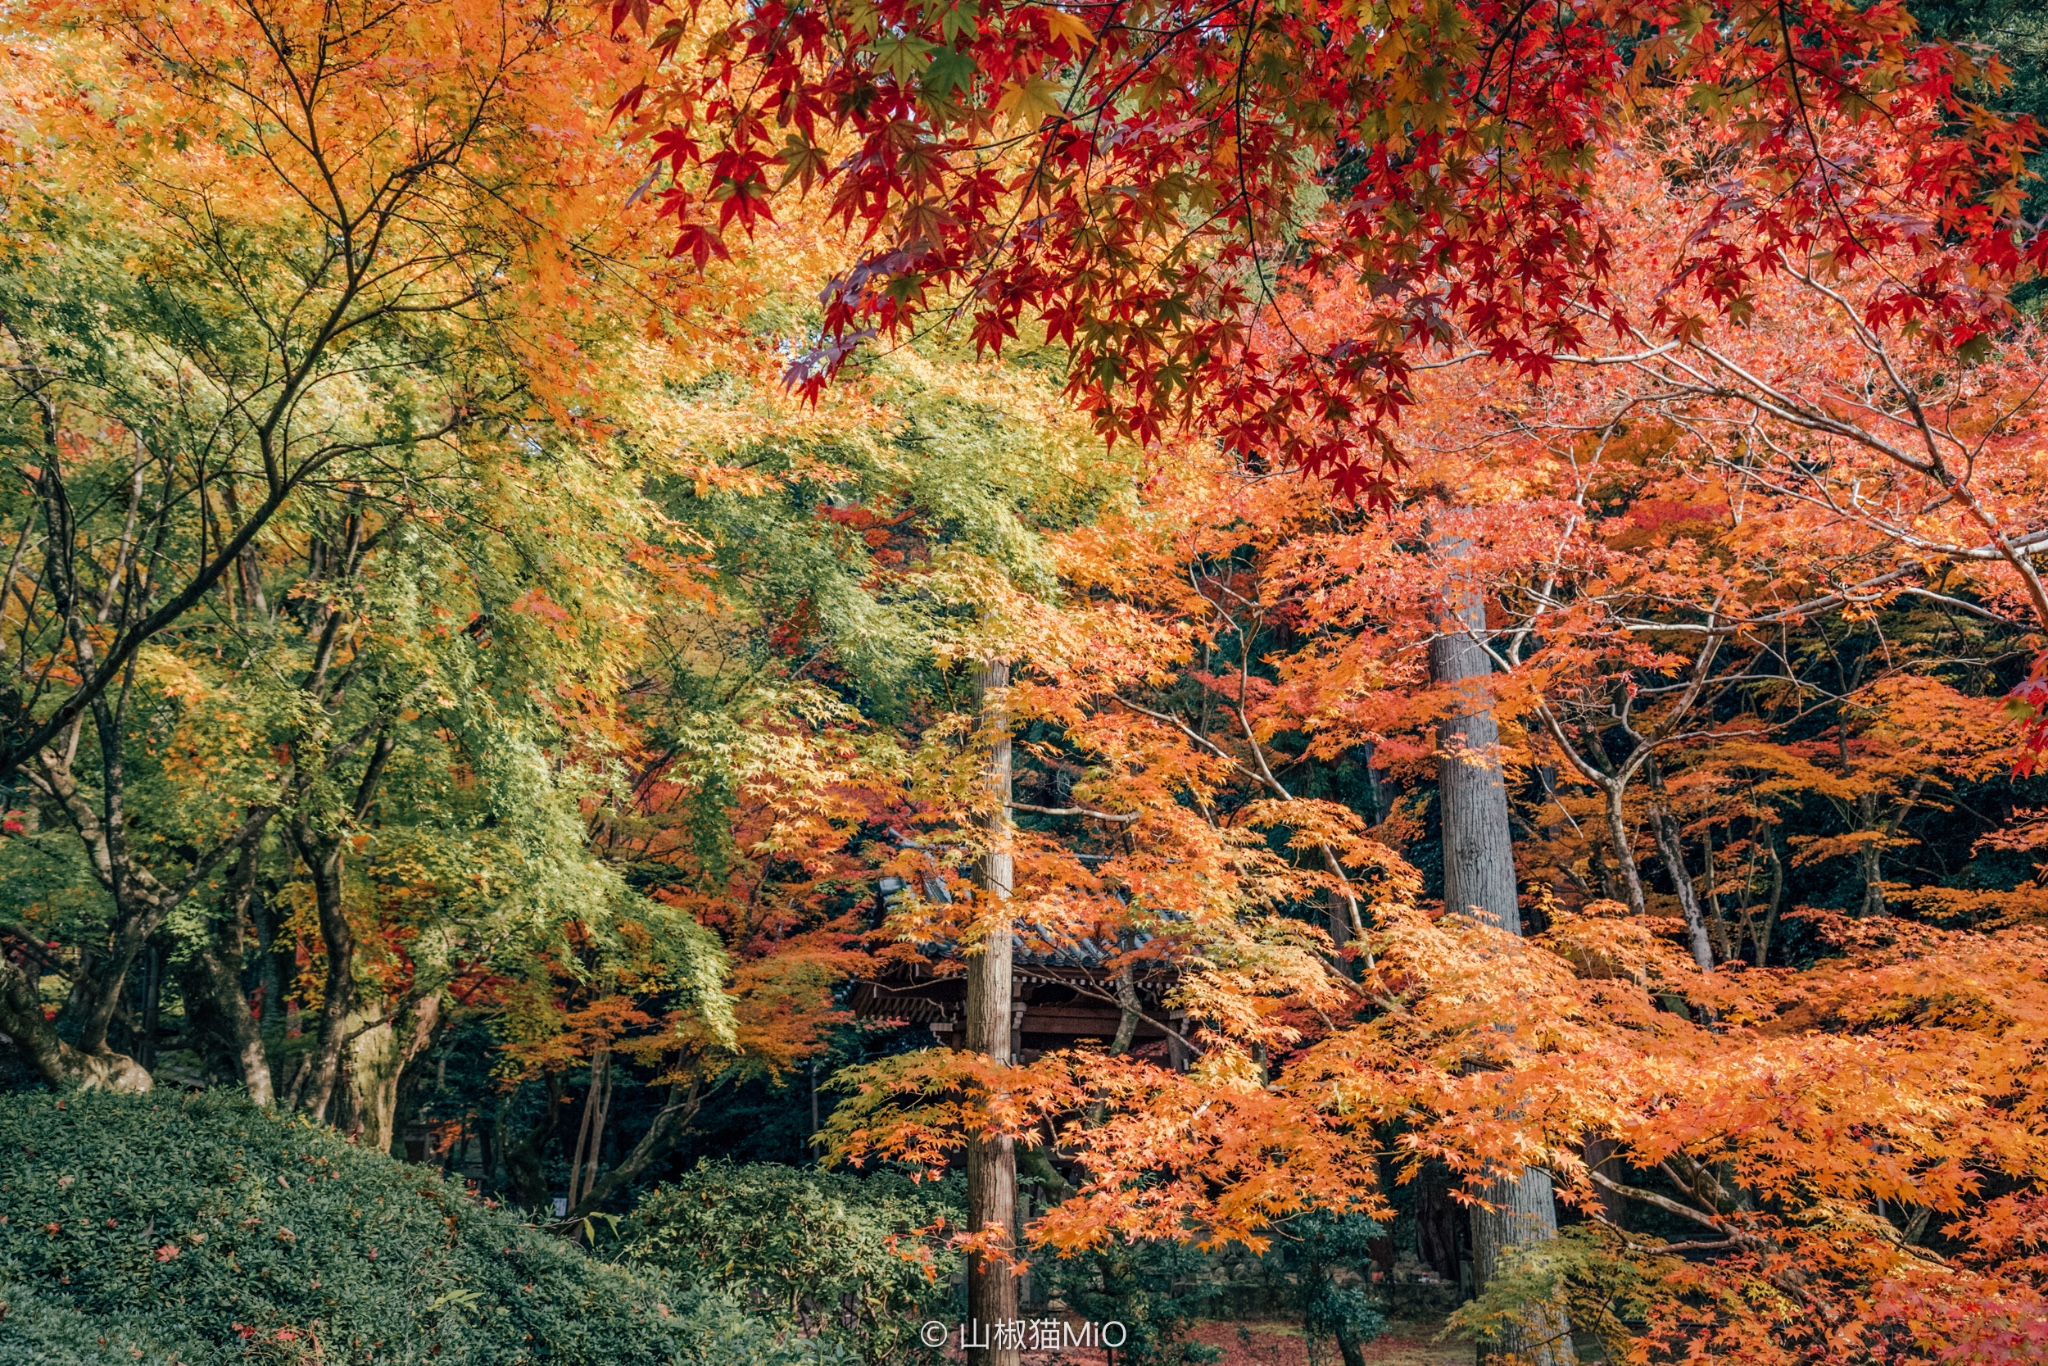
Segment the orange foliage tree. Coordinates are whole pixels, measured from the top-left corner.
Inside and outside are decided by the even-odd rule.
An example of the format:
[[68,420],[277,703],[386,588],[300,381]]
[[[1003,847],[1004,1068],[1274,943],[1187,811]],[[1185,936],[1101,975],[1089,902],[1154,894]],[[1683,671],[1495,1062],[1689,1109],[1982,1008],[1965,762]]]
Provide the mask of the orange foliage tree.
[[[1199,1059],[1187,1072],[1084,1049],[1005,1074],[939,1054],[857,1068],[831,1128],[841,1153],[937,1163],[971,1132],[1008,1132],[1073,1161],[1079,1192],[1034,1228],[1054,1251],[1125,1235],[1258,1243],[1311,1205],[1385,1212],[1387,1190],[1440,1163],[1477,1207],[1504,1175],[1544,1170],[1567,1211],[1565,1236],[1515,1250],[1464,1320],[1503,1342],[1559,1300],[1620,1359],[2021,1361],[2048,1341],[2039,1239],[2048,1175],[2038,1137],[2042,941],[2031,890],[1968,892],[1912,855],[2019,755],[1998,696],[2048,625],[2033,606],[2041,355],[2024,324],[1992,355],[1960,354],[1912,328],[1880,328],[1867,304],[1907,267],[1786,256],[1742,288],[1740,308],[1690,313],[1679,340],[1565,354],[1554,378],[1534,385],[1459,347],[1419,376],[1409,430],[1410,493],[1385,516],[1367,516],[1319,484],[1185,447],[1158,465],[1138,506],[1063,538],[1066,600],[1020,639],[1010,708],[1045,725],[1059,821],[1019,863],[1018,918],[1169,964]],[[1431,901],[1437,719],[1471,700],[1428,682],[1427,647],[1448,629],[1470,633],[1493,659],[1486,695],[1514,799],[1528,940]],[[1589,213],[1630,250],[1614,274],[1615,297],[1683,314],[1700,282],[1672,284],[1662,265],[1745,171],[1731,145],[1667,112],[1609,148]],[[1315,305],[1275,320],[1315,342],[1350,328],[1357,283],[1340,276],[1306,286]],[[2036,847],[2037,822],[2008,790],[1965,853]],[[1846,915],[1784,904],[1832,867],[1857,888]],[[1443,607],[1478,588],[1483,620]]]

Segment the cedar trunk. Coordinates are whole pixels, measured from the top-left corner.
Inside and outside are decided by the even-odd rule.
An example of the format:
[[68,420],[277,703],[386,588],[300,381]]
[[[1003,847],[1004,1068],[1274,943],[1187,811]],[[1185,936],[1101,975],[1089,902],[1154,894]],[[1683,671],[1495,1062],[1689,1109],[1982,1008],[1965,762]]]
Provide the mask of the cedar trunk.
[[[991,737],[986,772],[992,798],[985,821],[989,845],[976,870],[976,917],[983,931],[980,945],[967,954],[966,1048],[987,1054],[1000,1067],[1012,1062],[1012,938],[1007,907],[1014,882],[1009,832],[1012,766],[1007,714],[1003,699],[1010,678],[1007,662],[991,662],[976,671],[976,689],[982,734]],[[968,1219],[975,1230],[998,1229],[1002,1248],[1013,1252],[1016,1211],[1016,1157],[1013,1137],[969,1137],[967,1152]],[[991,1258],[972,1256],[968,1264],[968,1305],[974,1341],[993,1340],[995,1325],[1019,1319],[1019,1280],[1009,1267]],[[1018,1366],[1019,1354],[1015,1346],[972,1347],[968,1360],[990,1366]]]
[[[1499,735],[1486,685],[1492,669],[1487,651],[1469,632],[1484,632],[1484,603],[1477,591],[1459,586],[1457,600],[1448,604],[1442,631],[1429,647],[1433,680],[1457,692],[1457,699],[1438,727],[1439,806],[1443,837],[1444,901],[1447,910],[1490,921],[1511,934],[1521,934],[1508,805],[1498,751]],[[1461,557],[1463,542],[1446,552]]]
[[[1487,680],[1491,672],[1490,657],[1480,641],[1485,629],[1484,596],[1470,583],[1454,579],[1446,600],[1442,632],[1430,645],[1433,681],[1458,692],[1457,701],[1438,727],[1440,798],[1446,909],[1484,919],[1517,936],[1521,931],[1507,798]],[[1494,1180],[1482,1193],[1489,1208],[1475,1208],[1472,1217],[1475,1286],[1482,1292],[1515,1246],[1555,1239],[1557,1228],[1552,1186],[1547,1173],[1527,1169],[1515,1178]],[[1576,1360],[1562,1304],[1524,1306],[1524,1325],[1478,1347],[1481,1361],[1511,1355],[1533,1366],[1563,1366]],[[1463,559],[1469,547],[1463,541],[1445,541],[1438,547],[1449,560]]]

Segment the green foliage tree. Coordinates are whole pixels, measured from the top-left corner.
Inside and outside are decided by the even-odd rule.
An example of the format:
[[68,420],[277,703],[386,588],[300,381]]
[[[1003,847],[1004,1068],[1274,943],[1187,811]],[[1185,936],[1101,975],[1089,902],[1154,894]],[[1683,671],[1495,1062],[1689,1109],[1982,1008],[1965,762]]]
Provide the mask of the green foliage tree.
[[1034,1264],[1034,1275],[1042,1278],[1049,1296],[1058,1298],[1082,1319],[1099,1324],[1117,1322],[1125,1328],[1125,1343],[1117,1349],[1117,1359],[1131,1366],[1201,1366],[1221,1360],[1221,1351],[1187,1338],[1188,1329],[1211,1308],[1221,1287],[1203,1275],[1209,1268],[1206,1259],[1190,1245],[1163,1239],[1118,1242],[1071,1256],[1043,1258]]
[[[489,15],[232,6],[73,11],[57,5],[10,18],[15,88],[36,112],[7,133],[5,189],[16,232],[0,254],[0,345],[8,394],[0,434],[22,477],[0,488],[11,553],[0,588],[10,645],[0,686],[0,768],[29,844],[11,874],[60,898],[15,897],[13,927],[36,952],[0,958],[0,1028],[49,1084],[147,1089],[166,962],[178,957],[250,1090],[388,1137],[395,1074],[429,1034],[451,970],[571,915],[601,922],[622,903],[619,882],[581,852],[579,794],[597,768],[562,771],[564,740],[616,680],[619,633],[571,614],[619,606],[618,579],[584,581],[580,533],[630,538],[639,500],[605,480],[598,433],[579,427],[562,399],[617,327],[561,303],[608,239],[578,213],[574,173],[609,162],[569,109],[535,117],[583,60],[558,28],[521,22],[518,43],[476,44]],[[318,1016],[304,1074],[278,1078],[237,981],[240,924],[269,891],[304,887],[309,902],[294,934],[326,968],[293,993]],[[375,886],[464,920],[464,928],[358,925]],[[378,928],[416,937],[426,961],[385,953],[385,990],[368,989]],[[384,800],[393,774],[422,799],[401,813]],[[50,969],[70,984],[54,1016],[41,988]],[[527,494],[542,479],[558,498],[543,512]],[[194,60],[211,43],[235,49],[235,61]],[[535,335],[536,309],[553,298],[553,325]],[[371,828],[390,831],[362,869]],[[384,62],[408,64],[397,95]]]

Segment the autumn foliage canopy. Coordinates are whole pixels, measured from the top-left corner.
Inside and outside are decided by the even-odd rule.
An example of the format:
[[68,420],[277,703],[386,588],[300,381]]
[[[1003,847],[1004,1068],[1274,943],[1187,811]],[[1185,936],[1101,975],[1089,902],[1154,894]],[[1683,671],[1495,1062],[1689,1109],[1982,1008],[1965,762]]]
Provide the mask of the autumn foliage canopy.
[[[4,19],[0,660],[0,1016],[16,1087],[217,1085],[454,1172],[584,1238],[680,1161],[782,1114],[801,1159],[935,1177],[1000,1140],[1038,1157],[1024,1247],[995,1227],[923,1231],[984,1263],[1156,1241],[1269,1249],[1316,1211],[1362,1214],[1411,1239],[1418,1199],[1479,1218],[1533,1172],[1559,1230],[1501,1253],[1458,1322],[1505,1352],[1560,1315],[1619,1362],[1954,1363],[2040,1360],[2048,1341],[2048,790],[2033,768],[2048,739],[2048,354],[2034,278],[2048,260],[2029,168],[2043,138],[1997,48],[1935,39],[1903,3],[1322,3],[619,3],[50,0]],[[955,983],[1003,941],[1028,963],[1072,959],[1114,1031],[1003,1057],[853,1002],[853,983]],[[1462,856],[1444,793],[1475,769],[1496,778],[1510,907],[1445,904]]]
[[[1999,281],[2048,258],[2020,220],[2025,156],[2042,134],[2030,119],[1994,116],[1976,101],[2004,77],[1996,58],[1922,40],[1903,4],[1356,4],[1288,3],[1023,5],[830,3],[665,9],[619,0],[611,24],[646,48],[614,112],[651,151],[656,212],[675,220],[675,252],[702,263],[799,196],[858,236],[826,294],[821,338],[790,365],[789,379],[814,395],[867,337],[907,337],[939,316],[961,319],[979,349],[998,351],[1030,321],[1070,348],[1068,391],[1106,436],[1148,440],[1192,422],[1228,447],[1329,476],[1342,492],[1386,503],[1401,459],[1394,435],[1418,351],[1454,340],[1533,377],[1601,333],[1694,336],[1700,314],[1664,300],[1621,301],[1606,286],[1618,244],[1589,208],[1589,187],[1631,106],[1671,91],[1726,137],[1760,182],[1720,187],[1664,264],[1714,309],[1730,309],[1785,251],[1847,268],[1901,250],[1913,259],[1868,304],[1868,324],[1923,326],[1960,347],[1999,325]],[[1284,276],[1355,278],[1369,302],[1342,339],[1298,336]]]

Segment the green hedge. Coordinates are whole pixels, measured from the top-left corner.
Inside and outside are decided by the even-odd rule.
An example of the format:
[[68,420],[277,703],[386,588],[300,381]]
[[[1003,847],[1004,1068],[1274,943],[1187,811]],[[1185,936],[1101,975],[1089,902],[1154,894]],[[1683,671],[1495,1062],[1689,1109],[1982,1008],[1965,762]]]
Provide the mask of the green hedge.
[[787,1366],[819,1359],[818,1347],[748,1318],[725,1298],[689,1290],[657,1272],[607,1265],[505,1214],[481,1208],[429,1170],[355,1148],[330,1130],[273,1118],[231,1095],[125,1097],[24,1093],[0,1097],[0,1295],[0,1361],[75,1366],[156,1360],[194,1366],[243,1361],[517,1366],[524,1363],[603,1363],[607,1366]]
[[87,1316],[41,1294],[32,1282],[19,1278],[10,1267],[0,1266],[0,1361],[9,1366],[136,1366],[136,1361],[193,1361],[192,1354],[178,1352],[128,1316]]
[[644,1198],[620,1230],[629,1256],[700,1288],[738,1295],[749,1310],[787,1330],[820,1339],[872,1364],[938,1359],[916,1341],[920,1323],[953,1313],[951,1278],[961,1269],[959,1256],[943,1249],[944,1235],[925,1235],[942,1222],[956,1230],[964,1218],[964,1185],[957,1177],[932,1185],[887,1172],[864,1176],[772,1164],[748,1165],[703,1162],[679,1182],[662,1186]]

